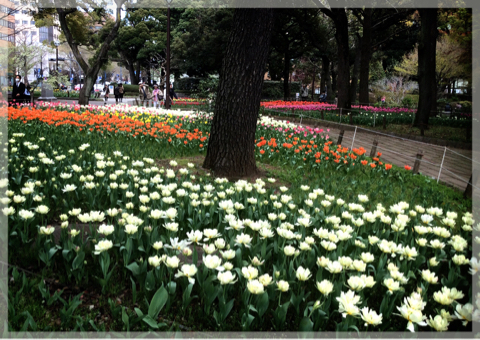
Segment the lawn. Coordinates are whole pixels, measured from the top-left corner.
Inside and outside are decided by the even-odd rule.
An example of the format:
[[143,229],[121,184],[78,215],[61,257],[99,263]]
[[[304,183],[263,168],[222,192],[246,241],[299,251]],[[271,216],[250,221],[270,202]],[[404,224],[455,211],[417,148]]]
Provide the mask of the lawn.
[[8,179],[2,210],[8,217],[9,303],[8,330],[51,331],[289,331],[471,331],[472,307],[472,275],[478,268],[475,260],[470,266],[473,221],[471,200],[463,200],[461,193],[408,170],[382,162],[381,154],[369,159],[363,149],[350,150],[331,142],[327,131],[298,127],[263,116],[258,122],[255,146],[260,175],[232,182],[215,176],[201,168],[208,140],[212,115],[136,108],[63,105],[8,110]]

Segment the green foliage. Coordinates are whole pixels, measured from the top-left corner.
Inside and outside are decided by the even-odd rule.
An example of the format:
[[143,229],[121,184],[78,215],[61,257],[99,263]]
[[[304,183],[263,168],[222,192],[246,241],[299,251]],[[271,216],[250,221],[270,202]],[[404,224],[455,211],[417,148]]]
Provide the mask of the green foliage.
[[181,78],[176,80],[175,83],[175,90],[186,91],[196,91],[198,86],[203,79],[204,78],[191,77],[187,77],[185,78]]
[[406,96],[406,97],[402,99],[401,106],[404,107],[413,107],[417,105],[418,103],[418,101],[413,101],[415,100],[411,97],[413,96]]
[[230,33],[232,23],[233,13],[233,9],[222,8],[218,9],[212,8],[187,8],[181,15],[177,24],[173,27],[171,48],[174,55],[173,64],[178,69],[180,73],[186,73],[191,76],[207,77],[208,74],[214,74],[219,73],[221,66],[223,56]]
[[[283,88],[284,84],[283,81],[274,81],[264,80],[263,84],[262,93],[262,98],[277,99],[283,98],[284,91]],[[299,94],[301,87],[301,82],[292,82],[288,85],[290,86],[290,91],[293,96],[298,92]]]
[[209,75],[207,79],[203,79],[199,82],[194,95],[195,98],[206,98],[210,100],[215,101],[217,93],[219,83],[219,79],[218,76],[213,75]]

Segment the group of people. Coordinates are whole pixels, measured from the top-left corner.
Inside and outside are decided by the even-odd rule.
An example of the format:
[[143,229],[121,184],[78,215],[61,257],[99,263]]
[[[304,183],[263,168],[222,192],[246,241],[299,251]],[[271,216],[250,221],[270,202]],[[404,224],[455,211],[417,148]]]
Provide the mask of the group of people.
[[[118,85],[114,87],[114,95],[116,103],[120,102],[121,103],[123,102],[124,90],[123,84],[118,84]],[[107,102],[110,94],[110,89],[108,85],[105,85],[102,91],[104,98],[104,100],[105,106]]]
[[[307,85],[303,84],[301,90],[301,95],[302,101],[307,101],[308,99],[308,93],[309,89]],[[327,101],[327,95],[325,91],[322,91],[319,97],[319,101],[322,103],[326,103]]]
[[[165,87],[162,86],[163,91],[158,88],[158,85],[155,84],[152,92],[151,93],[147,84],[140,82],[139,85],[139,90],[140,98],[142,101],[142,105],[146,101],[152,100],[155,108],[160,106],[162,101],[163,101],[165,105],[167,96]],[[173,100],[173,98],[178,99],[178,97],[173,88],[173,84],[170,84],[170,88],[168,92],[169,99],[171,103]]]
[[[166,100],[166,92],[165,87],[162,92],[158,87],[158,85],[154,85],[154,89],[151,93],[148,84],[141,82],[139,84],[139,93],[142,104],[146,101],[152,101],[155,107],[159,107],[161,102]],[[122,84],[118,84],[118,85],[114,87],[114,95],[116,103],[122,103],[125,90]],[[102,91],[104,98],[105,106],[110,95],[110,90],[108,85],[105,85]],[[171,101],[173,101],[173,98],[178,99],[177,95],[174,91],[172,83],[170,86],[169,95]]]

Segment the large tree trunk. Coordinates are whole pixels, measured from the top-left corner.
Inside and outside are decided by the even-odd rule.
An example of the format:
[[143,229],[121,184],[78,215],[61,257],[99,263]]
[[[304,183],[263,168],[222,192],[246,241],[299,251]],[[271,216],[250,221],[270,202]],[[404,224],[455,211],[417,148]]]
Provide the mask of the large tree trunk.
[[232,29],[223,61],[209,142],[203,167],[212,170],[215,176],[225,176],[232,179],[255,174],[257,171],[255,159],[255,135],[266,63],[269,49],[271,33],[273,26],[273,9],[267,8],[249,9],[239,8],[235,10]]
[[128,64],[128,69],[130,77],[131,83],[133,85],[138,85],[138,77],[135,73],[134,63],[129,64],[131,63]]
[[371,35],[372,13],[372,8],[365,8],[364,10],[363,35],[361,41],[361,53],[360,72],[359,79],[360,77],[359,90],[359,99],[360,105],[369,105],[369,68],[371,56]]
[[345,9],[343,8],[332,8],[330,11],[324,12],[333,19],[336,29],[335,36],[337,44],[337,70],[338,108],[349,109],[351,108],[351,103],[349,95],[350,73],[348,30],[348,22]]
[[288,53],[286,52],[284,56],[284,63],[283,76],[284,82],[283,80],[284,90],[284,100],[286,101],[289,99],[290,95],[289,77],[290,69],[290,59]]
[[428,126],[428,122],[431,110],[436,105],[433,101],[434,95],[434,84],[436,77],[435,71],[436,67],[436,40],[438,32],[437,29],[437,9],[433,8],[424,8],[419,10],[421,22],[420,42],[418,46],[418,71],[419,93],[419,98],[418,109],[415,116],[414,126],[421,128],[421,134]]
[[361,58],[361,54],[360,37],[357,41],[356,54],[353,68],[352,73],[349,94],[350,102],[355,104],[356,100],[358,82],[358,78]]

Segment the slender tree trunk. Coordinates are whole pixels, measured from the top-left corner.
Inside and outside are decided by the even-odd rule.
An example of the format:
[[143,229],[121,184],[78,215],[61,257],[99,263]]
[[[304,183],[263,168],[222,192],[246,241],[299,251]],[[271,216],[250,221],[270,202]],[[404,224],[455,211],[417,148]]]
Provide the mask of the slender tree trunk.
[[283,81],[284,89],[284,100],[286,101],[289,99],[290,95],[289,79],[290,67],[290,60],[288,52],[286,52],[284,56],[284,64],[283,75],[284,83]]
[[315,88],[316,69],[315,65],[314,67],[312,79],[312,89],[311,98],[312,102],[314,100]]
[[415,116],[414,126],[420,127],[422,136],[424,131],[428,126],[428,122],[431,110],[436,105],[433,101],[434,93],[434,84],[436,77],[435,71],[436,67],[436,40],[438,32],[437,29],[437,9],[433,8],[423,8],[419,10],[421,21],[420,42],[418,46],[418,68],[419,90],[419,98],[418,109]]
[[141,63],[137,62],[135,64],[135,73],[136,71],[135,76],[136,84],[137,84],[141,81],[142,81],[141,77],[140,76],[140,71],[141,69],[140,64]]
[[358,39],[357,42],[356,54],[353,68],[352,73],[350,87],[349,96],[351,104],[356,102],[357,88],[358,84],[358,80],[361,57],[361,52],[360,39]]
[[151,73],[151,69],[149,67],[146,71],[147,75],[147,83],[150,85],[152,85]]
[[364,12],[363,35],[361,41],[361,55],[360,70],[359,97],[359,101],[361,105],[369,105],[369,68],[371,56],[371,35],[372,13],[373,8],[365,8]]
[[271,33],[273,28],[274,10],[270,8],[255,9],[237,8],[234,15],[232,29],[226,49],[221,72],[211,131],[206,156],[203,167],[212,170],[215,176],[225,176],[232,179],[255,174],[257,171],[255,159],[255,135],[266,63],[268,56]]
[[337,92],[337,73],[335,69],[335,65],[332,61],[331,69],[332,85],[332,89],[331,94],[327,93],[327,97],[330,101],[330,99],[334,99]]
[[322,56],[322,64],[321,77],[320,90],[320,94],[325,88],[326,82],[328,77],[330,76],[329,67],[329,61],[328,57],[324,56]]

